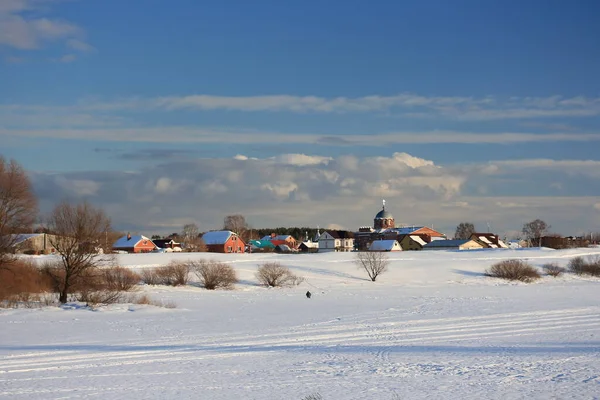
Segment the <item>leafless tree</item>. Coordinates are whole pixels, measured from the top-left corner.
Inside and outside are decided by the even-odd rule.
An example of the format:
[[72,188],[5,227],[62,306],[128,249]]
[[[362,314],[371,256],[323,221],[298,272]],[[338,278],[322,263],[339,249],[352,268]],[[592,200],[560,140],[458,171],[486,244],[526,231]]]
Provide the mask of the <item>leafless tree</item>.
[[86,202],[74,205],[67,202],[63,202],[56,206],[48,220],[48,226],[54,235],[50,242],[62,259],[59,264],[59,273],[53,276],[57,284],[59,293],[59,301],[63,303],[67,302],[68,295],[73,284],[87,272],[112,259],[112,256],[103,254],[99,251],[107,233],[111,230],[110,220],[102,209],[96,208]]
[[454,239],[469,239],[474,232],[475,234],[475,228],[473,223],[467,222],[461,222],[457,227],[455,232]]
[[203,241],[199,236],[199,228],[195,223],[191,223],[184,225],[183,230],[181,235],[181,239],[185,243],[186,247],[189,251],[206,251],[206,247]]
[[247,234],[249,226],[246,221],[244,216],[239,214],[234,215],[229,215],[224,218],[224,223],[223,230],[229,230],[234,232],[245,241],[247,240]]
[[387,255],[383,252],[358,252],[355,259],[355,263],[362,269],[366,271],[370,279],[374,282],[376,281],[377,277],[387,271],[387,269],[389,262]]
[[544,234],[550,229],[550,225],[543,221],[539,219],[537,219],[527,223],[523,225],[522,231],[526,238],[533,245],[541,246],[541,239]]
[[14,247],[18,240],[17,234],[31,231],[32,226],[36,219],[38,210],[37,205],[37,200],[33,192],[29,178],[21,166],[15,160],[7,161],[0,155],[0,268],[8,262],[12,260],[13,256]]

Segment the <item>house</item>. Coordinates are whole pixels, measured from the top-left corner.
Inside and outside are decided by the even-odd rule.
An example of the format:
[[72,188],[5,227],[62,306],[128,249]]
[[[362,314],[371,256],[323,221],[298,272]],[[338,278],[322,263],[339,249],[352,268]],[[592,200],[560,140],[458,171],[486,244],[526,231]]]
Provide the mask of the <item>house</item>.
[[157,247],[152,240],[142,235],[134,235],[128,234],[118,239],[112,246],[114,252],[115,251],[120,252],[124,251],[130,253],[145,253],[153,251],[158,248]]
[[207,232],[201,237],[206,245],[209,252],[222,253],[244,253],[246,246],[242,239],[235,233],[227,230],[228,231],[213,231]]
[[320,236],[318,241],[318,245],[319,251],[354,251],[354,236],[352,232],[339,230],[328,230],[323,232]]
[[280,244],[276,246],[275,247],[275,252],[280,253],[290,253],[298,251],[295,249],[293,249],[288,246],[284,244]]
[[273,244],[270,240],[249,240],[248,243],[248,247],[250,252],[267,252],[274,251],[275,247]]
[[310,253],[314,253],[318,252],[319,248],[319,244],[318,242],[308,241],[304,241],[306,242],[302,242],[298,247],[298,250],[302,252]]
[[417,234],[410,235],[405,235],[401,236],[401,238],[399,242],[403,250],[422,250],[425,245],[431,241],[431,239],[428,235],[422,234],[421,235]]
[[297,246],[297,242],[295,238],[294,238],[290,235],[276,235],[275,233],[271,233],[271,235],[267,235],[260,240],[269,240],[275,246],[282,245],[286,245],[291,248],[295,249]]
[[12,240],[14,244],[14,252],[22,254],[51,254],[55,253],[55,249],[52,245],[52,241],[56,241],[56,236],[44,233],[35,233],[33,234],[19,234],[13,235]]
[[576,237],[570,236],[566,237],[554,236],[544,236],[540,238],[540,246],[549,248],[558,249],[589,247],[589,241],[581,237]]
[[181,243],[175,241],[172,239],[169,238],[165,239],[157,239],[153,240],[154,243],[158,248],[163,249],[167,252],[181,252],[182,248]]
[[463,250],[480,249],[484,247],[481,244],[473,240],[469,239],[464,240],[460,239],[458,240],[434,240],[424,246],[423,245],[423,250]]
[[473,233],[470,237],[470,239],[475,241],[482,245],[485,248],[500,248],[505,249],[510,247],[502,241],[498,236],[492,233]]
[[369,251],[402,251],[402,248],[400,244],[397,240],[377,240],[372,242],[369,248]]

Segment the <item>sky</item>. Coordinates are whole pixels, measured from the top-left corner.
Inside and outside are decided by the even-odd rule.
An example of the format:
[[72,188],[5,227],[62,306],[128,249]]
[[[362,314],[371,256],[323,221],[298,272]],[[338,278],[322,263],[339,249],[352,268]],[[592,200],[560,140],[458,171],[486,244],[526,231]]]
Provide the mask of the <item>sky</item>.
[[187,223],[196,223],[202,231],[221,228],[225,215],[242,214],[253,227],[303,226],[354,230],[371,224],[384,199],[397,224],[426,225],[452,236],[459,222],[473,222],[477,229],[515,237],[526,222],[539,218],[550,224],[552,232],[568,235],[600,230],[600,31],[600,3],[593,1],[530,0],[316,1],[233,1],[153,0],[124,2],[120,0],[0,0],[0,155],[17,160],[29,172],[44,215],[60,200],[90,202],[106,210],[116,229],[150,235],[177,232]]

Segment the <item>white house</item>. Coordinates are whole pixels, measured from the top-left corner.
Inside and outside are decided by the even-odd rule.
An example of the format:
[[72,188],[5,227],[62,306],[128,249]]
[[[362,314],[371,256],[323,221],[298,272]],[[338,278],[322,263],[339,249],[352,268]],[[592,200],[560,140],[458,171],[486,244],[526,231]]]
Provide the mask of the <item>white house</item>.
[[401,246],[397,240],[376,240],[371,243],[371,244],[369,248],[369,251],[402,251],[402,247]]
[[330,230],[322,233],[319,237],[318,244],[319,252],[326,251],[350,251],[354,250],[354,237],[352,232],[346,231]]

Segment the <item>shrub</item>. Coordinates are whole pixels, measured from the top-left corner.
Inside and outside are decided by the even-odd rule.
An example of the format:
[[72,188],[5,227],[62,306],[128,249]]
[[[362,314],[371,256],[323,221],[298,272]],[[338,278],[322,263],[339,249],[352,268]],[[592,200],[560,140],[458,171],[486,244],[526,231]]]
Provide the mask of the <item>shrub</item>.
[[323,400],[323,397],[318,393],[314,393],[316,394],[311,394],[302,398],[302,400]]
[[44,293],[52,292],[53,287],[50,279],[42,271],[32,263],[17,260],[8,264],[4,264],[0,270],[0,302],[5,302],[7,306],[14,307],[20,304],[27,307],[33,302],[39,302]]
[[231,289],[238,280],[236,272],[230,265],[213,261],[200,260],[190,262],[192,268],[203,286],[210,291],[218,288],[227,289]]
[[586,262],[585,262],[584,258],[579,256],[580,257],[575,257],[570,260],[568,264],[568,267],[570,271],[576,274],[580,275],[584,273],[585,273]]
[[145,269],[141,272],[141,280],[148,285],[159,285],[182,286],[188,283],[190,268],[189,263],[178,261],[173,261],[165,266],[157,268]]
[[542,267],[547,275],[554,277],[558,277],[559,276],[565,272],[565,268],[558,266],[558,264],[554,263],[547,263],[549,264],[544,264]]
[[133,291],[137,289],[137,285],[140,281],[140,276],[132,271],[122,267],[111,267],[106,269],[86,271],[75,283],[73,290],[78,301],[85,302],[89,304],[111,304],[123,302],[127,302],[126,293]]
[[147,268],[149,269],[144,269],[140,274],[142,282],[149,285],[157,285],[161,284],[162,281],[157,272],[157,268]]
[[291,286],[298,285],[303,282],[303,278],[296,276],[286,267],[277,262],[269,262],[260,266],[256,274],[259,283],[271,287]]
[[490,270],[486,271],[486,275],[493,277],[509,280],[516,280],[524,282],[530,282],[540,278],[541,277],[537,269],[524,261],[520,260],[504,260],[491,266]]
[[600,256],[590,256],[585,259],[581,257],[576,257],[571,260],[568,265],[570,271],[579,275],[584,275],[600,276]]
[[136,288],[141,279],[140,275],[128,269],[121,267],[113,267],[101,271],[103,283],[106,289],[120,291],[130,291]]

